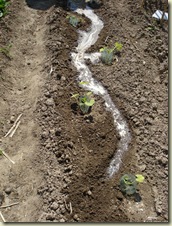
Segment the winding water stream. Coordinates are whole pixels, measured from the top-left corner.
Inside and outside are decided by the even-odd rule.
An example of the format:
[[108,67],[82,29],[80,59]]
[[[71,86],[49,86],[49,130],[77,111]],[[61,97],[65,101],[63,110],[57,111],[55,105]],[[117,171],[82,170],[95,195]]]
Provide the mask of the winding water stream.
[[79,81],[86,81],[90,84],[82,85],[84,89],[91,91],[95,94],[100,96],[104,99],[105,103],[106,109],[112,113],[114,121],[114,124],[120,136],[120,140],[118,144],[118,149],[114,151],[115,153],[111,161],[107,170],[107,177],[110,178],[119,170],[122,159],[123,154],[128,150],[128,146],[130,142],[131,138],[128,126],[124,119],[117,108],[113,102],[106,89],[102,86],[100,82],[96,81],[92,76],[92,72],[89,69],[85,62],[85,59],[90,59],[92,63],[98,62],[100,57],[100,53],[90,53],[92,54],[85,53],[87,49],[91,47],[97,40],[100,32],[104,26],[103,23],[90,7],[86,7],[86,9],[78,9],[74,10],[79,14],[83,14],[90,19],[92,23],[89,32],[83,31],[79,31],[79,36],[78,45],[75,52],[71,53],[72,57],[72,61],[79,73],[79,78],[78,76]]

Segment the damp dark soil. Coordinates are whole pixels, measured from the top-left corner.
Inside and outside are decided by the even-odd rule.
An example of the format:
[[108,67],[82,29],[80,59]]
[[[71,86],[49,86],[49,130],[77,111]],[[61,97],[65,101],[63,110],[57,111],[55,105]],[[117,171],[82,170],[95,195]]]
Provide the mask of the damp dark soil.
[[[104,103],[100,96],[94,95],[95,103],[88,114],[83,115],[78,108],[75,100],[71,96],[77,93],[84,94],[85,90],[79,87],[77,79],[78,73],[71,60],[71,53],[77,45],[79,35],[77,29],[70,24],[66,18],[71,12],[67,9],[65,1],[36,1],[26,0],[17,1],[11,0],[8,14],[0,20],[0,48],[10,45],[9,54],[0,51],[0,147],[16,164],[11,163],[4,155],[0,155],[1,169],[0,182],[0,210],[7,222],[119,222],[168,222],[168,216],[168,25],[167,21],[161,22],[151,17],[156,9],[167,10],[167,6],[160,1],[148,1],[142,6],[142,1],[102,0],[101,5],[94,10],[105,24],[95,45],[90,48],[87,52],[97,52],[105,45],[112,46],[116,41],[123,44],[122,51],[111,66],[106,66],[100,62],[95,65],[87,62],[95,78],[107,89],[112,99],[128,124],[132,138],[128,151],[123,157],[119,172],[110,179],[106,176],[107,168],[117,149],[120,138],[110,112],[106,111]],[[131,197],[126,197],[119,191],[119,179],[124,173],[141,174],[145,177],[145,181],[138,187],[141,200],[136,201]],[[4,137],[20,114],[22,114],[19,126],[12,137]],[[88,30],[91,22],[82,15],[84,23],[79,26],[79,30]],[[17,202],[16,205],[6,208],[1,207]]]

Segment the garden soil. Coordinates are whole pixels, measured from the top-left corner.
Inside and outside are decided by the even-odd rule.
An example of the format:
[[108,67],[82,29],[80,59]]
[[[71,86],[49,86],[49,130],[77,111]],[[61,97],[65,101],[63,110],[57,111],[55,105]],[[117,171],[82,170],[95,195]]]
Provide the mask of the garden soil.
[[[151,17],[156,9],[163,9],[168,6],[159,1],[152,1],[142,6],[142,1],[104,0],[99,8],[94,9],[96,14],[103,20],[104,26],[96,43],[87,52],[95,52],[105,45],[113,46],[115,42],[123,43],[123,49],[111,66],[106,66],[100,62],[94,65],[87,61],[95,79],[101,82],[108,91],[112,99],[129,125],[132,138],[128,151],[123,157],[119,172],[110,179],[107,178],[106,170],[118,146],[120,138],[113,121],[111,113],[106,110],[103,100],[98,96],[94,95],[95,103],[89,113],[84,116],[79,110],[75,100],[70,97],[74,94],[85,92],[79,87],[77,79],[78,73],[71,61],[71,51],[75,51],[77,45],[78,33],[76,28],[71,26],[66,18],[70,12],[66,7],[66,2],[56,0],[18,1],[10,0],[9,12],[5,17],[0,19],[0,47],[11,45],[9,53],[0,52],[0,147],[16,164],[12,164],[4,155],[0,156],[1,171],[0,178],[0,210],[7,222],[168,222],[168,216],[168,22],[161,23]],[[145,177],[145,181],[138,187],[141,200],[136,202],[132,197],[126,197],[119,191],[119,179],[124,173],[141,174]],[[22,114],[19,126],[12,137],[4,137],[20,114]],[[82,15],[84,23],[77,29],[89,30],[90,21]],[[9,207],[3,207],[14,203],[17,205]]]

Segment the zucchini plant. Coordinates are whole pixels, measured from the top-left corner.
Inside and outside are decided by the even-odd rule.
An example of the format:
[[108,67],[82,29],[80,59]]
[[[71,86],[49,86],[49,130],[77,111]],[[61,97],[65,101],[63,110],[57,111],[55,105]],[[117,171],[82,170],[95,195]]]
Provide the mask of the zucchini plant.
[[113,48],[105,47],[104,47],[100,49],[101,55],[101,59],[103,63],[107,65],[111,65],[113,62],[115,54],[119,54],[121,52],[123,45],[120,43],[117,42],[115,43]]
[[69,15],[66,17],[71,25],[76,28],[77,27],[82,23],[84,23],[84,20],[81,18],[74,15]]
[[133,195],[137,192],[137,188],[138,184],[144,181],[144,177],[140,174],[133,175],[131,174],[127,174],[123,175],[120,179],[120,189],[122,192],[123,193],[127,195]]
[[91,99],[92,92],[88,92],[82,95],[78,94],[79,93],[72,95],[72,98],[75,98],[79,107],[80,107],[80,109],[84,115],[85,114],[88,113],[88,112],[91,106],[92,107],[94,105],[95,101],[92,97]]

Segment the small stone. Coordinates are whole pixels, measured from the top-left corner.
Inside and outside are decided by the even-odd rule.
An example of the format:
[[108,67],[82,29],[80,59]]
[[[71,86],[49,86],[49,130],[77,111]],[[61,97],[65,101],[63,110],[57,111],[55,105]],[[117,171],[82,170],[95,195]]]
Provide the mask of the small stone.
[[145,97],[141,97],[139,101],[139,105],[140,104],[144,102],[146,102],[146,98]]
[[51,143],[48,143],[46,146],[47,149],[50,149],[51,145]]
[[54,104],[54,100],[52,98],[48,98],[50,99],[47,99],[46,104],[48,106],[53,106]]
[[152,125],[152,119],[148,117],[145,119],[145,122],[150,125]]
[[51,96],[52,95],[48,92],[46,92],[45,95],[45,97],[50,98]]
[[78,215],[76,213],[73,217],[74,220],[78,221]]
[[164,165],[168,163],[168,159],[165,157],[164,156],[161,160],[162,164],[164,164]]
[[62,75],[61,80],[65,81],[67,79],[65,78],[67,77],[63,76]]
[[73,171],[70,171],[69,173],[70,177],[73,173]]
[[156,210],[158,214],[159,212],[159,215],[162,211],[162,210],[161,206],[157,205],[156,206]]
[[47,106],[44,105],[41,109],[44,113],[47,109]]
[[65,219],[62,218],[58,221],[62,223],[65,222]]
[[73,142],[69,142],[67,143],[68,147],[72,149],[73,147]]
[[58,94],[59,97],[61,97],[65,94],[64,93],[63,91],[59,91]]
[[92,192],[90,190],[86,193],[90,196],[92,195]]
[[48,131],[44,131],[41,135],[42,138],[48,138],[49,132]]
[[46,217],[46,219],[51,221],[55,219],[55,216],[52,214],[48,214]]
[[57,202],[53,202],[51,206],[51,209],[56,210],[60,207],[59,206]]
[[54,135],[55,133],[55,129],[51,129],[50,131],[49,129],[50,134]]
[[157,110],[157,103],[152,103],[152,106],[153,110]]
[[9,187],[8,186],[5,190],[5,193],[9,195],[12,191],[13,190]]
[[15,117],[13,116],[11,116],[10,121],[11,124],[15,122]]
[[139,170],[144,171],[146,169],[146,165],[145,164],[138,167],[141,169]]

